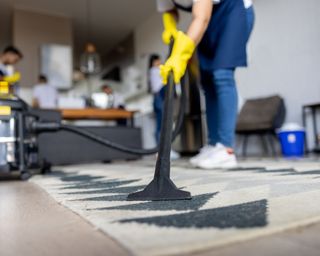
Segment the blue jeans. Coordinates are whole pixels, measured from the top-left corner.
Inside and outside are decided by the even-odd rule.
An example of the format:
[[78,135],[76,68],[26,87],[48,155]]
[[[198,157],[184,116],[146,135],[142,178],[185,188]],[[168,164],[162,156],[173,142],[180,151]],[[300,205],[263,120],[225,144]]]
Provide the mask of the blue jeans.
[[165,93],[164,86],[158,93],[154,94],[153,106],[156,119],[156,126],[155,137],[157,144],[159,144],[160,138],[161,127],[163,114],[163,107],[164,103]]
[[220,69],[213,71],[202,71],[201,73],[202,85],[204,90],[206,103],[206,113],[208,130],[209,142],[210,145],[215,145],[220,143],[227,147],[233,147],[234,143],[238,103],[238,97],[236,85],[234,77],[234,69]]
[[[211,71],[201,71],[201,77],[203,89],[205,94],[206,106],[206,112],[208,131],[208,141],[211,146],[220,143],[227,147],[233,147],[235,139],[235,130],[237,118],[238,106],[238,96],[234,74],[236,69],[219,69]],[[251,8],[247,9],[248,33],[248,40],[252,31],[254,23],[254,11],[252,6]]]

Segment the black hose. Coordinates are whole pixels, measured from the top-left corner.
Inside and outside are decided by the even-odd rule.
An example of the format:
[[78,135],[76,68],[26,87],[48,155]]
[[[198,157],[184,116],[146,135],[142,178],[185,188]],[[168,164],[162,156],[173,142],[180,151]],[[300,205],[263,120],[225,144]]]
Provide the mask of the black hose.
[[187,78],[189,74],[188,70],[181,81],[181,96],[179,109],[179,113],[175,126],[172,137],[174,141],[179,134],[180,134],[185,118],[186,109],[187,103],[186,82],[186,76]]
[[132,154],[141,155],[155,154],[158,150],[158,147],[150,149],[144,149],[130,148],[125,146],[108,140],[104,138],[86,130],[82,128],[79,128],[74,126],[66,125],[61,125],[60,129],[68,131],[79,135],[87,138],[102,145],[128,153]]
[[[61,124],[60,129],[74,133],[87,138],[100,144],[124,152],[132,154],[141,155],[147,155],[154,154],[158,152],[158,146],[154,148],[149,149],[145,149],[131,148],[125,146],[108,140],[100,136],[86,130],[82,128],[80,128],[70,125]],[[185,113],[186,103],[187,99],[186,96],[185,79],[183,79],[182,84],[182,91],[181,96],[179,113],[175,127],[173,132],[172,141],[178,136],[181,130],[183,124]]]

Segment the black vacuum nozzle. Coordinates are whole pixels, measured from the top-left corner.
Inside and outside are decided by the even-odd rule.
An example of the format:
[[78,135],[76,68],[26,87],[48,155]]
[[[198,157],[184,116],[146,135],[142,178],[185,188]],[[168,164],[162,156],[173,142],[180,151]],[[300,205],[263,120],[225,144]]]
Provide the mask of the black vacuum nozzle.
[[131,201],[154,201],[177,200],[187,200],[192,199],[190,192],[185,191],[178,189],[170,178],[170,163],[171,143],[172,137],[173,115],[173,105],[175,89],[175,85],[173,79],[173,75],[171,71],[168,84],[165,89],[166,90],[166,94],[164,106],[164,111],[161,130],[159,150],[158,157],[155,170],[154,178],[150,184],[142,191],[130,194],[127,199]]

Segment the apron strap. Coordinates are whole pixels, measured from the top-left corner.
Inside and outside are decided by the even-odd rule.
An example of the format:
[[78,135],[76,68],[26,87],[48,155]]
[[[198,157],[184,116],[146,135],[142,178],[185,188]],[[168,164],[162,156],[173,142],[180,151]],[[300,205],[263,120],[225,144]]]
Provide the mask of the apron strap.
[[182,5],[177,3],[177,2],[173,0],[173,2],[176,8],[177,8],[183,11],[188,12],[192,12],[192,5],[190,6],[184,6]]

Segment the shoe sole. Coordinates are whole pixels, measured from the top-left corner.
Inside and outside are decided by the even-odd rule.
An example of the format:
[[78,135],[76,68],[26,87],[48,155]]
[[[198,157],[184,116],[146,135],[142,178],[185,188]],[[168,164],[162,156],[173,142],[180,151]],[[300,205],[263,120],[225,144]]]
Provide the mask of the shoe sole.
[[233,169],[238,167],[237,163],[234,163],[230,164],[221,164],[213,166],[207,166],[199,164],[197,166],[198,168],[206,170],[224,169]]

